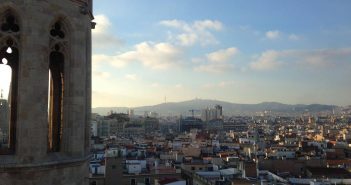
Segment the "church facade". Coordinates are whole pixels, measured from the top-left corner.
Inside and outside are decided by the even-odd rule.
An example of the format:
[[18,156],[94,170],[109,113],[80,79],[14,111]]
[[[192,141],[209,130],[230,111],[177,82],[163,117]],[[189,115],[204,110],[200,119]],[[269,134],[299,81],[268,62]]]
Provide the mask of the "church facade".
[[6,107],[2,109],[7,116],[0,125],[7,132],[0,148],[0,185],[81,185],[88,184],[88,167],[90,155],[89,145],[90,137],[91,91],[91,29],[95,26],[92,22],[92,0],[0,0],[0,64],[5,64],[11,68],[11,83]]

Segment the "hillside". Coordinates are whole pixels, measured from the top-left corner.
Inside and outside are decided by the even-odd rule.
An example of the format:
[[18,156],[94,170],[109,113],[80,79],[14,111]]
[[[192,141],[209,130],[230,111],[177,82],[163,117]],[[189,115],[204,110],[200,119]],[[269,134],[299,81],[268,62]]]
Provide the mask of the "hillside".
[[[306,111],[313,112],[327,111],[331,111],[338,106],[330,105],[313,104],[309,105],[300,104],[294,105],[285,104],[274,102],[265,102],[257,104],[241,104],[233,103],[222,101],[215,100],[197,99],[190,100],[181,102],[174,102],[158,104],[159,105],[136,107],[132,108],[137,115],[143,115],[145,111],[149,112],[153,111],[158,113],[161,115],[180,115],[178,114],[188,115],[191,109],[197,110],[198,115],[202,109],[209,107],[213,107],[216,105],[222,105],[224,114],[230,115],[235,114],[251,114],[256,112],[269,111],[283,113],[298,113]],[[129,108],[125,107],[96,107],[98,108],[93,108],[93,112],[105,115],[112,111],[117,112],[121,112],[126,113]]]

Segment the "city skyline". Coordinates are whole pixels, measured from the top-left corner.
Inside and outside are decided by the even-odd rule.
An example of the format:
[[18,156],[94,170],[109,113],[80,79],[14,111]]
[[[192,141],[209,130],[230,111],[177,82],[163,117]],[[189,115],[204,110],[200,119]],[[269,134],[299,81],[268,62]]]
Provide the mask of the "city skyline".
[[96,27],[93,31],[93,107],[112,106],[124,106],[131,107],[163,103],[166,96],[168,102],[177,102],[196,98],[221,100],[236,103],[280,102],[290,104],[310,104],[315,103],[339,105],[351,105],[350,93],[351,65],[351,24],[349,20],[351,13],[348,9],[351,3],[347,1],[330,2],[326,1],[309,1],[304,3],[293,1],[278,2],[274,1],[225,1],[215,2],[207,0],[201,2],[180,0],[175,2],[155,0],[146,2],[120,0],[116,1],[107,0],[94,3],[94,11]]

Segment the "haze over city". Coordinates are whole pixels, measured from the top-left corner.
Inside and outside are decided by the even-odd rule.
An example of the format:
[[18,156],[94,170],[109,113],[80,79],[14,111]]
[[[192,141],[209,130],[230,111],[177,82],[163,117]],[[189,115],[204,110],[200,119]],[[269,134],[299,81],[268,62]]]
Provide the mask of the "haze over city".
[[330,2],[326,1],[310,1],[306,2],[288,1],[204,1],[185,0],[169,1],[155,0],[151,1],[121,0],[117,1],[105,0],[94,4],[96,28],[93,33],[93,107],[110,106],[125,106],[130,107],[188,100],[196,98],[221,100],[237,103],[256,103],[271,101],[292,104],[303,103],[307,104],[314,103],[342,105],[351,104],[349,96],[351,89],[350,83],[351,75],[351,26],[349,9],[351,2],[347,1]]

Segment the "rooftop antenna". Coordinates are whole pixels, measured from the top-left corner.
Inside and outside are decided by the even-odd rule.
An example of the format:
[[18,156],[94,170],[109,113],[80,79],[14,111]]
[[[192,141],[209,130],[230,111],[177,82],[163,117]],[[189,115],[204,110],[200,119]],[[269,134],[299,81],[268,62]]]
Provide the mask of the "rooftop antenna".
[[194,114],[195,110],[193,109],[192,109],[188,111],[192,113],[192,117],[194,118]]
[[1,89],[1,94],[0,99],[3,99],[3,89]]

